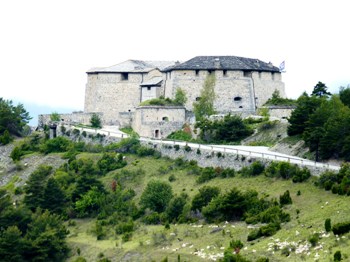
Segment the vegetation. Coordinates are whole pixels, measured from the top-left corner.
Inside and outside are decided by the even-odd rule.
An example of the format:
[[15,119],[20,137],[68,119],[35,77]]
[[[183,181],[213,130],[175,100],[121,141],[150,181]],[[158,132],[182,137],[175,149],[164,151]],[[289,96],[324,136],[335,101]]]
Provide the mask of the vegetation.
[[280,94],[278,90],[275,90],[272,95],[272,97],[268,99],[264,105],[271,106],[283,105],[284,106],[294,106],[296,103],[296,101],[292,99],[284,98],[280,97]]
[[214,92],[216,80],[215,74],[209,74],[206,78],[202,89],[201,90],[199,100],[193,103],[193,109],[196,119],[196,121],[201,121],[205,119],[209,116],[215,114],[214,104],[215,96],[215,90]]
[[178,105],[185,105],[185,104],[187,101],[186,93],[181,88],[177,88],[176,91],[175,96],[174,103]]
[[90,120],[90,123],[93,128],[100,128],[102,127],[102,123],[101,119],[99,115],[95,113],[93,113]]
[[60,115],[56,112],[52,112],[50,116],[50,120],[53,121],[60,121]]
[[12,136],[23,136],[24,128],[28,123],[31,118],[26,110],[22,104],[18,104],[16,107],[11,100],[5,100],[2,98],[0,98],[0,144],[7,144],[12,141]]
[[225,143],[238,142],[244,138],[245,138],[253,133],[253,130],[249,128],[239,116],[235,115],[229,115],[225,115],[223,119],[211,121],[212,120],[204,119],[196,123],[196,128],[200,128],[200,132],[199,137],[204,141],[208,143]]

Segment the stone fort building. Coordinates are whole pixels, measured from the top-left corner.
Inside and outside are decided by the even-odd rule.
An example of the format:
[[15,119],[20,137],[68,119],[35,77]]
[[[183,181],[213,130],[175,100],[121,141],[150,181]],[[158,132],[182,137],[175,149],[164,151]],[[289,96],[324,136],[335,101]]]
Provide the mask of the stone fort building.
[[[208,74],[215,74],[216,78],[215,89],[215,100],[214,105],[217,112],[223,114],[231,113],[248,114],[254,114],[257,108],[263,105],[275,90],[279,90],[281,97],[286,95],[279,68],[257,59],[232,56],[199,56],[182,63],[177,62],[129,60],[113,66],[102,68],[94,68],[87,71],[87,79],[84,110],[85,113],[101,113],[104,123],[108,125],[131,126],[141,135],[159,138],[164,137],[173,131],[179,129],[191,115],[193,108],[193,103],[199,99],[201,90]],[[184,107],[139,106],[141,102],[162,96],[173,99],[178,88],[186,92],[187,101]]]

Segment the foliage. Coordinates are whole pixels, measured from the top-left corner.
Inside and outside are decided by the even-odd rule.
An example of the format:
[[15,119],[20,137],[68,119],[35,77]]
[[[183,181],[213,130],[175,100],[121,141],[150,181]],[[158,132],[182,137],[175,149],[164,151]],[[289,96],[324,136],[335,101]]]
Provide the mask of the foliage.
[[350,164],[348,163],[344,163],[341,167],[338,173],[327,171],[321,174],[321,175],[316,183],[316,185],[317,185],[326,190],[332,190],[332,193],[342,195],[350,195]]
[[318,233],[315,233],[311,235],[308,240],[313,248],[314,247],[317,245],[317,244],[319,240],[319,238],[320,238]]
[[31,118],[28,112],[27,112],[22,104],[18,104],[17,106],[14,106],[12,101],[10,100],[5,100],[2,98],[0,98],[0,137],[4,137],[3,136],[6,130],[8,131],[10,135],[12,135],[21,136],[25,126],[26,126]]
[[249,166],[244,167],[239,171],[242,176],[245,177],[257,176],[263,173],[265,169],[265,165],[261,162],[259,161],[255,161]]
[[102,127],[102,123],[101,119],[99,115],[95,113],[93,113],[90,119],[90,123],[93,128],[100,128]]
[[65,204],[66,197],[65,194],[60,187],[56,180],[52,177],[48,179],[44,192],[43,196],[44,200],[41,206],[42,206],[43,209],[48,209],[51,213],[62,214]]
[[218,187],[209,186],[205,186],[201,188],[200,188],[198,193],[193,197],[192,202],[191,209],[193,210],[197,210],[201,211],[203,207],[204,207],[209,204],[209,203],[213,198],[217,197],[220,193],[220,188]]
[[178,131],[173,132],[167,136],[168,139],[177,140],[187,141],[191,141],[192,139],[192,135],[182,130],[178,130]]
[[346,88],[344,87],[340,87],[339,92],[339,97],[342,103],[347,106],[350,107],[350,86],[349,84]]
[[214,104],[215,96],[215,91],[214,91],[216,80],[215,74],[209,74],[206,78],[203,87],[200,92],[200,97],[199,101],[193,103],[193,111],[195,115],[196,119],[196,121],[201,121],[205,119],[207,117],[211,115],[215,114]]
[[60,136],[52,139],[46,140],[44,144],[41,145],[40,150],[42,153],[47,154],[55,152],[66,152],[68,149],[71,143],[67,138],[63,137]]
[[196,123],[195,127],[201,129],[199,136],[203,141],[210,143],[224,143],[237,142],[250,135],[254,132],[250,129],[239,116],[233,115],[227,114],[229,115],[225,115],[223,119],[211,121],[207,119],[201,121]]
[[148,100],[144,101],[141,104],[140,102],[140,106],[148,106],[152,105],[157,106],[178,106],[179,104],[179,102],[171,99],[169,98],[164,98],[162,95],[161,97]]
[[13,141],[13,139],[10,134],[8,130],[6,129],[2,135],[0,135],[0,146],[1,144],[4,145],[8,144]]
[[311,95],[314,96],[322,97],[326,97],[331,96],[331,93],[327,91],[328,87],[323,83],[319,81],[314,88]]
[[76,210],[79,217],[85,217],[89,215],[93,215],[96,214],[100,207],[101,198],[103,198],[104,194],[99,191],[97,187],[92,187],[89,191],[82,195],[80,199],[75,202],[75,210]]
[[176,90],[174,102],[175,103],[179,105],[184,105],[187,101],[187,99],[185,91],[180,88],[177,88]]
[[285,191],[283,195],[280,195],[280,205],[282,206],[292,204],[292,199],[291,199],[289,190]]
[[284,98],[280,97],[280,94],[278,90],[275,90],[272,95],[272,97],[268,99],[264,105],[277,105],[292,106],[296,104],[296,101],[292,99]]
[[305,91],[297,100],[296,103],[296,107],[291,114],[290,118],[288,120],[290,125],[287,130],[289,136],[297,135],[298,134],[302,134],[307,126],[307,120],[308,122],[310,116],[318,107],[321,104],[322,100],[317,97],[313,96],[309,96]]
[[282,162],[271,162],[265,169],[264,174],[268,177],[273,177],[287,179],[292,179],[294,183],[306,181],[311,175],[310,171],[306,168],[302,168],[302,169],[298,166],[290,163],[288,162],[280,161]]
[[340,262],[342,259],[341,250],[340,252],[339,250],[335,252],[333,257],[333,261],[336,262]]
[[169,202],[173,195],[171,186],[168,183],[155,180],[151,180],[147,185],[141,196],[140,203],[141,206],[145,209],[145,208],[149,208],[151,210],[158,212],[163,212],[166,208],[167,207]]
[[52,112],[50,116],[50,120],[53,121],[60,121],[60,115],[56,112]]
[[332,230],[335,235],[340,235],[350,232],[350,222],[348,221],[349,222],[344,222],[338,223],[333,225]]
[[114,170],[119,169],[127,165],[126,161],[123,160],[123,155],[121,154],[117,154],[113,152],[106,152],[108,153],[104,153],[102,157],[97,163],[97,165],[102,174],[103,175],[107,174],[110,171]]
[[258,229],[255,229],[249,233],[247,240],[250,241],[252,241],[259,238],[263,236],[271,236],[273,235],[281,228],[279,223],[270,223],[267,225],[263,226]]
[[175,222],[179,221],[181,215],[187,202],[188,196],[188,195],[183,193],[179,196],[174,196],[170,201],[167,207],[165,212],[166,212],[167,217],[170,222]]
[[329,218],[328,217],[325,221],[325,230],[326,232],[330,232],[332,228],[331,223],[331,219]]
[[24,202],[29,209],[34,210],[38,207],[42,206],[45,200],[44,196],[47,178],[51,173],[52,171],[52,167],[48,166],[41,165],[30,175],[25,187],[24,186],[24,190],[26,194],[24,198]]

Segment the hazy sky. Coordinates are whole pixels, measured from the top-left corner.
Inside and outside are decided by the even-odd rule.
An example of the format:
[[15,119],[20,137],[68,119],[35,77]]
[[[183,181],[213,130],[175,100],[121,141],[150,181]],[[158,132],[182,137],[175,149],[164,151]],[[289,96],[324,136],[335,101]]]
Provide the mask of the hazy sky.
[[49,0],[6,0],[0,2],[0,97],[55,107],[83,110],[86,71],[93,67],[107,67],[129,59],[152,60],[177,60],[184,61],[198,55],[234,55],[260,59],[266,62],[270,61],[277,66],[285,60],[287,72],[282,75],[288,97],[296,98],[304,91],[311,92],[317,81],[322,81],[334,92],[341,86],[350,85],[349,16],[348,1],[323,1],[243,0],[239,1],[229,0],[177,0],[173,1],[143,0],[114,1],[66,0],[55,1]]

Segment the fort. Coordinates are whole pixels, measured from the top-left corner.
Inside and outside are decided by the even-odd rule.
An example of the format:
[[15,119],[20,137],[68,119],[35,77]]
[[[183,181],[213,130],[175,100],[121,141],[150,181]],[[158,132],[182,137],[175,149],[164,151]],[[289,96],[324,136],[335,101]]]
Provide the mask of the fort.
[[[65,121],[74,121],[79,118],[85,120],[93,113],[99,113],[104,125],[115,125],[121,127],[130,126],[142,136],[161,138],[181,128],[185,122],[193,123],[193,102],[200,100],[200,93],[207,76],[211,74],[215,74],[215,95],[214,108],[220,114],[237,114],[244,115],[255,114],[257,109],[262,106],[272,95],[275,90],[279,91],[281,96],[285,98],[285,89],[279,68],[257,59],[234,56],[198,56],[182,63],[170,61],[152,61],[130,60],[109,67],[99,68],[93,68],[87,71],[87,81],[85,95],[84,113],[65,115]],[[183,106],[139,106],[143,101],[161,97],[174,99],[178,87],[186,93],[187,101]],[[47,121],[47,116],[43,115],[38,118],[42,125]]]

